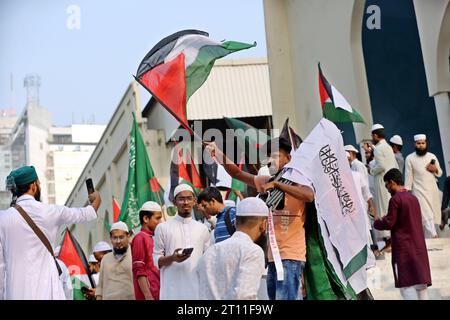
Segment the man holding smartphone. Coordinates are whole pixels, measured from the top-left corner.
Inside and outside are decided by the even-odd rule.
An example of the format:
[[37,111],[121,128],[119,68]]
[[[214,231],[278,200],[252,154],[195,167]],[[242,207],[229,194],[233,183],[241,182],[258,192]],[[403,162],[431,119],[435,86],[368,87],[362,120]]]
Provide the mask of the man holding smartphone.
[[443,172],[440,167],[437,157],[432,153],[428,152],[428,146],[425,134],[419,134],[414,136],[415,144],[415,152],[407,156],[405,163],[405,188],[410,191],[418,198],[422,214],[422,223],[424,230],[425,238],[437,238],[437,233],[435,224],[440,224],[441,220],[441,216],[439,190],[437,184],[437,178],[441,176]]
[[193,208],[196,203],[196,197],[192,187],[186,184],[179,184],[174,191],[174,203],[178,211],[177,215],[172,219],[158,225],[155,230],[153,255],[154,265],[160,269],[160,300],[195,300],[199,298],[199,282],[198,275],[196,271],[197,265],[204,252],[210,245],[210,235],[207,227],[203,224],[192,219],[192,212]]
[[65,206],[44,204],[40,200],[41,186],[35,168],[31,166],[24,166],[11,172],[7,179],[7,187],[12,193],[12,203],[9,209],[0,211],[0,299],[25,300],[66,300],[62,284],[59,279],[57,268],[52,247],[55,243],[58,229],[62,225],[67,225],[79,223],[86,223],[97,218],[97,211],[101,203],[101,199],[99,193],[95,191],[88,196],[90,204],[83,208],[70,208]]

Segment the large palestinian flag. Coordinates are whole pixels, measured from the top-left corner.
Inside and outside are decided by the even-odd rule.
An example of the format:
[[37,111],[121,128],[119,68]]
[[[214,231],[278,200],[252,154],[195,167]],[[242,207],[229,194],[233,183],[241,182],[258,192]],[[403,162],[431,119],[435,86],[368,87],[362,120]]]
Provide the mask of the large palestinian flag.
[[194,92],[201,87],[206,80],[216,60],[231,53],[256,46],[256,43],[250,44],[231,41],[221,42],[209,38],[206,32],[195,30],[185,30],[173,34],[159,41],[144,58],[138,68],[135,79],[148,90],[156,100],[172,114],[187,130],[191,131],[188,125],[186,110],[187,102]]
[[318,79],[319,87],[319,91],[323,113],[323,117],[333,122],[358,122],[365,123],[363,119],[356,109],[351,106],[344,97],[335,87],[330,84],[324,76],[321,69],[320,64],[319,65],[319,75]]
[[95,288],[95,285],[91,277],[88,262],[81,247],[75,238],[68,229],[66,229],[61,246],[60,252],[58,258],[67,266],[72,281],[73,291],[73,300],[86,300],[81,290],[82,287]]

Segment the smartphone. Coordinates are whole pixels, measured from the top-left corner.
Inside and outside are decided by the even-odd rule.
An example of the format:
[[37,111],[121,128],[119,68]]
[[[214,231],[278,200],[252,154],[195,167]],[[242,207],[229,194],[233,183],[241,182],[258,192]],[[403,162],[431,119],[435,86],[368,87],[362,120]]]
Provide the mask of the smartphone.
[[89,194],[90,194],[94,193],[95,189],[94,188],[93,182],[91,178],[88,178],[86,181],[86,185],[88,193]]
[[434,165],[435,163],[435,159],[432,159],[430,163],[430,164]]
[[186,248],[182,250],[182,254],[184,255],[188,255],[192,253],[194,248]]

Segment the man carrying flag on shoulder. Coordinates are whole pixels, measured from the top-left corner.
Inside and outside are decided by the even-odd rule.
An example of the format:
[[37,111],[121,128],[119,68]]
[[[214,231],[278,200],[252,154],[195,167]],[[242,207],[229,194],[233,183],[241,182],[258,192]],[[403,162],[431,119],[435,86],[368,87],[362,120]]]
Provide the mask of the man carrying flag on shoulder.
[[[269,252],[269,261],[267,279],[267,287],[269,299],[274,300],[297,300],[302,298],[299,294],[303,269],[306,261],[306,248],[304,224],[305,220],[305,202],[310,202],[314,200],[314,193],[311,188],[298,184],[289,185],[273,179],[291,159],[291,145],[285,138],[277,138],[267,142],[267,146],[278,146],[277,150],[268,148],[269,161],[268,166],[272,176],[257,176],[243,171],[219,149],[214,142],[208,144],[207,148],[211,154],[217,158],[231,177],[240,180],[249,185],[257,188],[257,191],[262,193],[275,188],[279,189],[285,193],[284,201],[279,209],[274,212],[273,216],[276,244],[271,244]],[[277,256],[281,256],[281,264],[276,265],[278,261],[274,257],[273,251],[279,249]],[[281,270],[284,275],[284,280],[278,279]]]

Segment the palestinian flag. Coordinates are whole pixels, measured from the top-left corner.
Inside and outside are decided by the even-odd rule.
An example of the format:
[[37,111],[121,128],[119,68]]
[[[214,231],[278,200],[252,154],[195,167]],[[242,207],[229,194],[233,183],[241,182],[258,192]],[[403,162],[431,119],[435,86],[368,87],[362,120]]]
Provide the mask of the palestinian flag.
[[363,119],[359,113],[350,105],[344,97],[335,87],[330,84],[324,76],[321,69],[320,64],[319,65],[319,75],[318,79],[319,87],[319,91],[323,113],[323,117],[333,122],[356,122],[365,123]]
[[75,238],[67,228],[66,228],[58,258],[67,266],[72,281],[73,291],[73,300],[86,300],[81,290],[82,287],[95,288],[95,284],[92,280],[88,262],[81,247]]
[[261,159],[259,159],[259,150],[265,143],[271,139],[271,137],[262,131],[243,121],[234,118],[230,118],[224,117],[225,121],[229,128],[235,130],[235,135],[237,139],[238,146],[245,155],[245,160],[246,158],[249,164],[255,160],[259,163]]
[[184,30],[173,34],[159,41],[144,58],[139,66],[135,77],[138,82],[151,93],[153,97],[177,119],[183,127],[192,132],[188,124],[186,109],[186,104],[194,92],[199,89],[206,80],[216,60],[231,53],[256,46],[256,43],[249,44],[231,41],[221,42],[210,39],[208,33],[196,30]]
[[147,149],[138,128],[134,113],[133,118],[132,130],[130,138],[128,179],[118,220],[126,223],[131,231],[140,228],[139,211],[142,205],[148,201],[154,201],[158,203],[162,206],[164,205],[164,191],[160,185],[155,175],[147,153]]
[[166,189],[165,197],[169,214],[173,216],[173,209],[169,209],[173,205],[174,195],[174,191],[176,187],[180,184],[184,183],[190,185],[193,189],[197,195],[204,187],[199,174],[192,157],[188,149],[181,149],[176,141],[175,145],[172,151],[172,160],[170,164],[170,178],[168,187]]
[[299,147],[302,140],[300,136],[296,134],[292,127],[289,126],[289,118],[287,118],[280,134],[280,137],[285,139],[290,142],[292,149],[292,151],[294,151]]
[[120,206],[116,198],[114,196],[112,197],[113,205],[114,223],[117,222],[120,215]]

